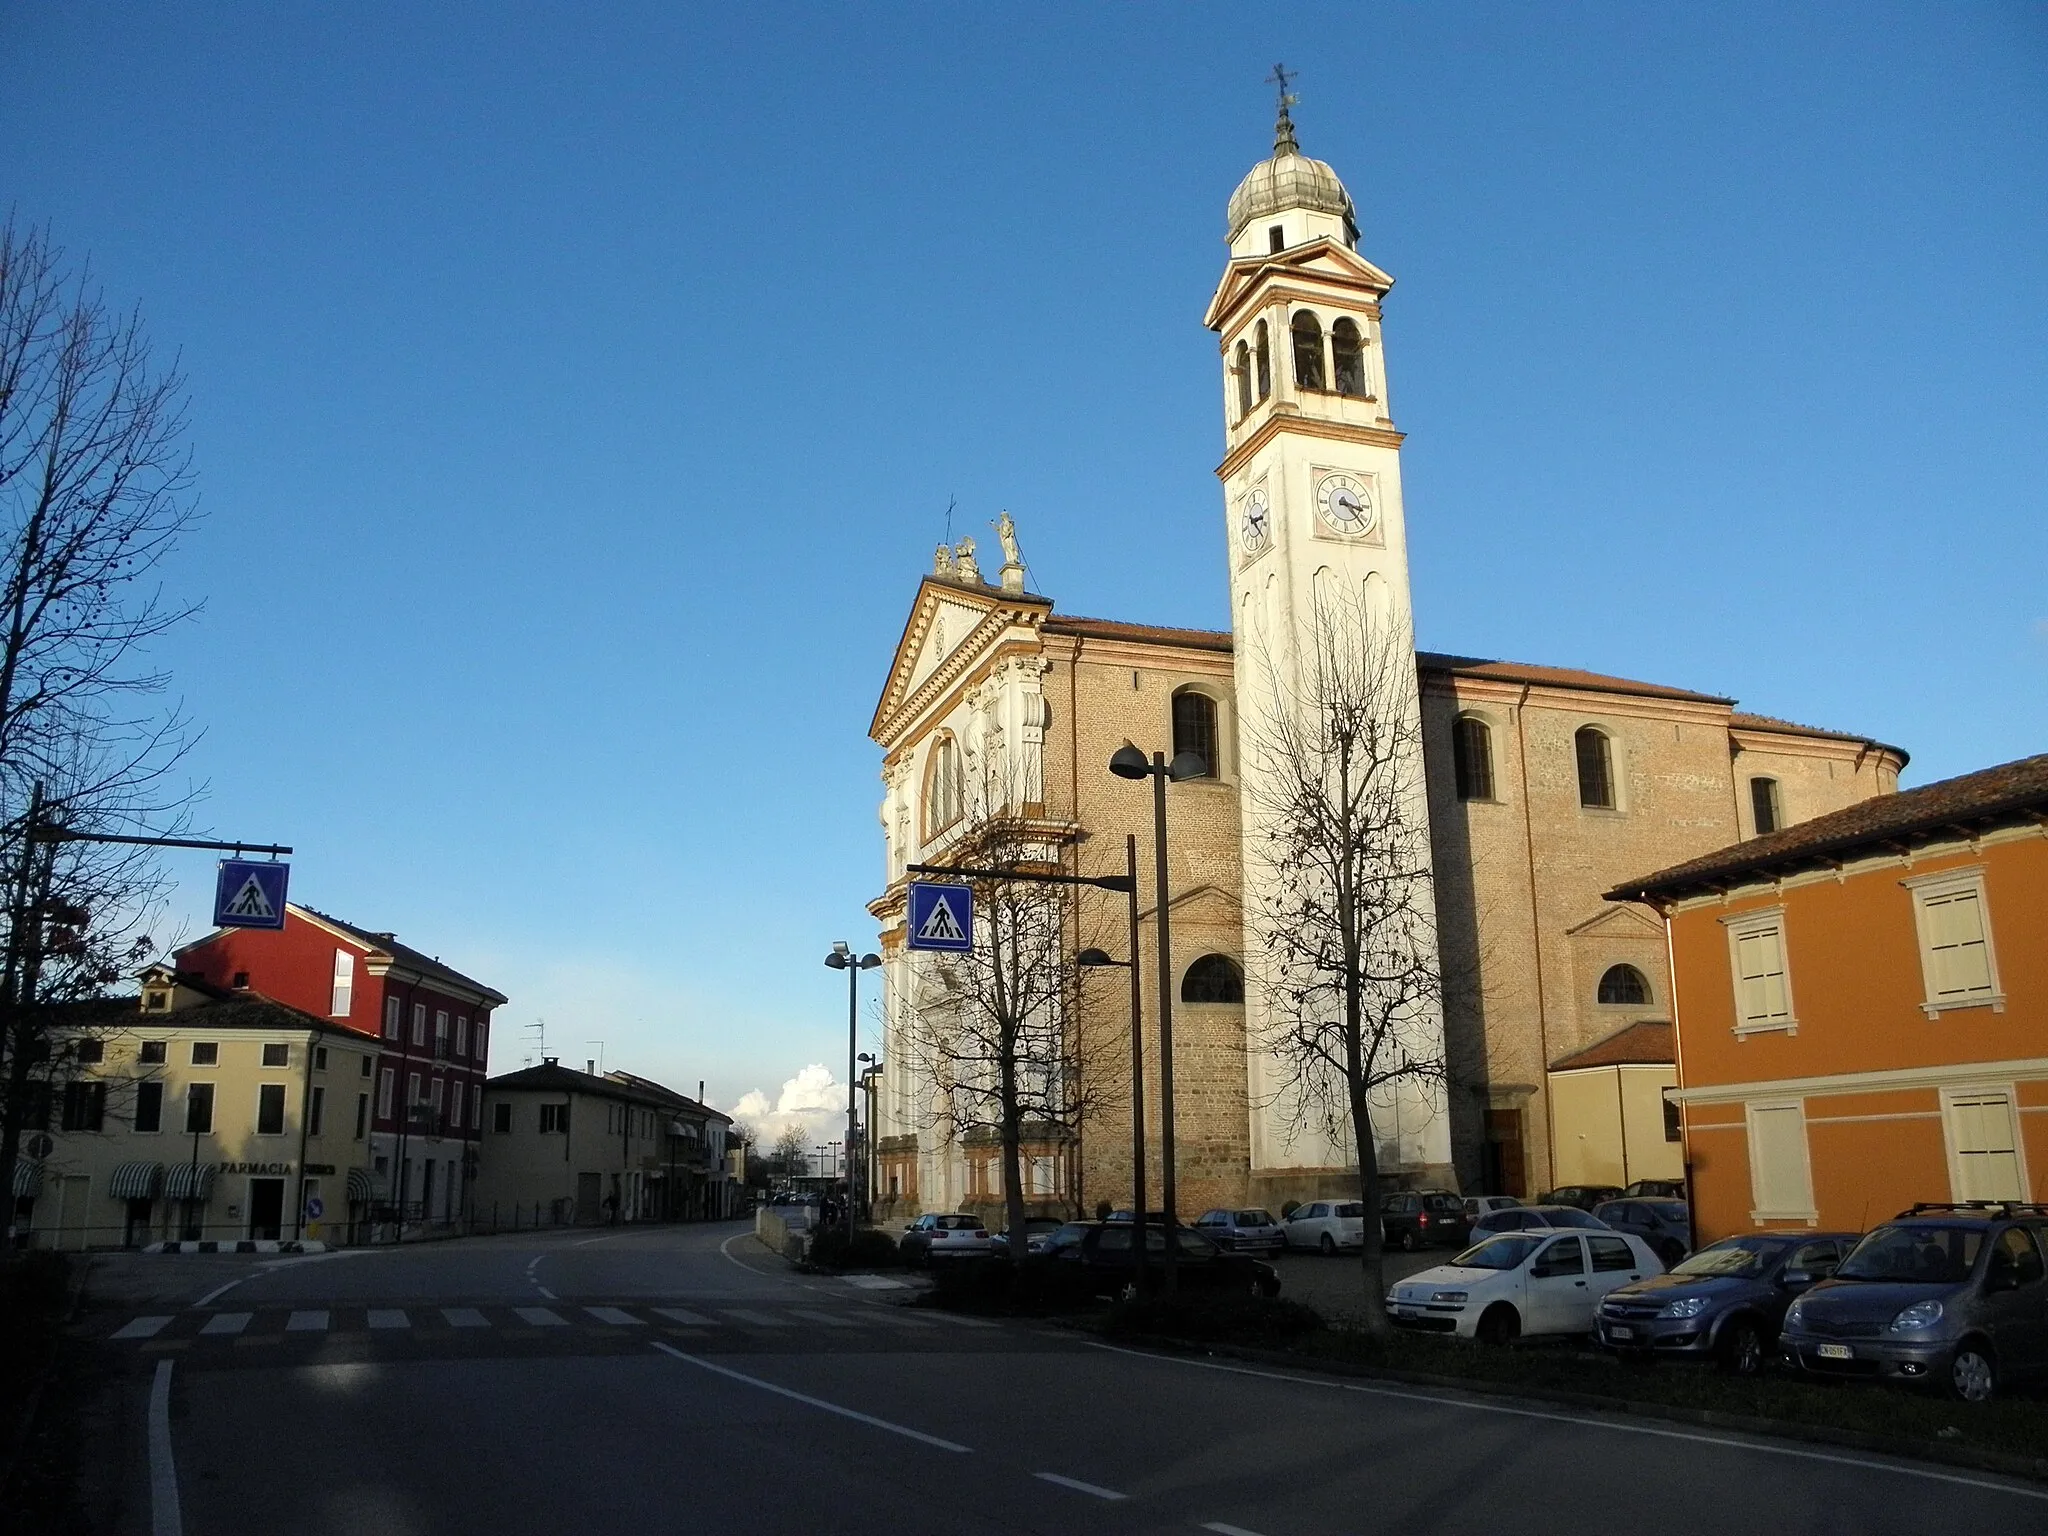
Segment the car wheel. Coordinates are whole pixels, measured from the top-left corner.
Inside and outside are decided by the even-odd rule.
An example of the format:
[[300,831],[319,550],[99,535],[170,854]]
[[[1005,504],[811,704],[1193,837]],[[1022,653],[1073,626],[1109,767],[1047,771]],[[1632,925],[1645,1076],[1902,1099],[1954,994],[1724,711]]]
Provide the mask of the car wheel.
[[1281,1291],[1281,1283],[1277,1275],[1268,1276],[1262,1275],[1256,1278],[1254,1288],[1255,1294],[1266,1299],[1278,1298]]
[[1764,1345],[1760,1332],[1754,1322],[1745,1318],[1735,1318],[1726,1323],[1717,1344],[1717,1359],[1722,1369],[1732,1375],[1753,1376],[1762,1372],[1765,1356]]
[[1334,1256],[1337,1250],[1336,1244],[1330,1234],[1325,1233],[1321,1236],[1319,1245],[1320,1251],[1325,1257]]
[[1519,1316],[1514,1307],[1506,1303],[1497,1303],[1487,1309],[1477,1324],[1476,1335],[1481,1343],[1495,1347],[1504,1347],[1515,1342],[1520,1332]]
[[1408,1253],[1415,1251],[1418,1245],[1415,1233],[1405,1229],[1400,1234],[1397,1240],[1397,1246],[1401,1252]]
[[1996,1369],[1989,1349],[1982,1341],[1971,1339],[1959,1346],[1950,1363],[1947,1378],[1948,1391],[1954,1398],[1969,1402],[1983,1402],[1992,1399],[1996,1389]]
[[1132,1303],[1137,1301],[1142,1294],[1136,1279],[1124,1281],[1117,1292],[1117,1301],[1124,1303]]

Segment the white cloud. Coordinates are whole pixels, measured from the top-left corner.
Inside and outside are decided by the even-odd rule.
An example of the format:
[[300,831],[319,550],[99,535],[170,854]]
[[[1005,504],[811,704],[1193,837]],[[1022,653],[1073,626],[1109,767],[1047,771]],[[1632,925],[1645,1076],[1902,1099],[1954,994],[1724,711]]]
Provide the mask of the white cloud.
[[755,1130],[763,1153],[772,1149],[778,1138],[792,1125],[802,1131],[806,1148],[844,1141],[847,1089],[827,1065],[812,1063],[784,1082],[772,1105],[767,1094],[757,1088],[746,1093],[733,1106],[730,1112]]

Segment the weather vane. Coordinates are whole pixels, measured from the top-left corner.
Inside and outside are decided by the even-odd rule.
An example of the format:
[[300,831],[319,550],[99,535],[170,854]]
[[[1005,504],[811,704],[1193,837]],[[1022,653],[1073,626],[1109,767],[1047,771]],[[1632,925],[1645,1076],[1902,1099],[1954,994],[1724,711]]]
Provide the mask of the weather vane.
[[1283,65],[1276,63],[1273,73],[1265,83],[1276,86],[1278,95],[1278,111],[1275,128],[1275,153],[1299,153],[1289,110],[1299,99],[1287,89],[1292,79],[1298,77],[1298,72],[1288,72]]

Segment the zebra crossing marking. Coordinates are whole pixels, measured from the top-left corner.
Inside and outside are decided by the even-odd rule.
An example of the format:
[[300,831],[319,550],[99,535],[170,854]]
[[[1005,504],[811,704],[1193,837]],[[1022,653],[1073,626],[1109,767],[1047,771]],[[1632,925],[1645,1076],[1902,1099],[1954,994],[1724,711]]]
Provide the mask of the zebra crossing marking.
[[795,1308],[791,1308],[789,1313],[796,1318],[833,1328],[855,1328],[863,1325],[856,1320],[819,1311]]
[[480,1311],[474,1308],[458,1307],[441,1309],[443,1316],[451,1328],[487,1328],[492,1326]]
[[330,1328],[330,1312],[324,1309],[292,1310],[286,1323],[286,1332],[300,1332],[304,1331],[325,1332]]
[[644,1321],[620,1308],[608,1306],[584,1307],[587,1313],[601,1322],[617,1326],[645,1326]]
[[715,1326],[715,1320],[684,1308],[654,1307],[652,1311],[679,1324],[696,1327]]
[[758,1327],[779,1328],[787,1326],[783,1320],[765,1313],[748,1309],[726,1308],[723,1310],[725,1316],[745,1324]]
[[403,1309],[369,1309],[367,1316],[367,1326],[373,1330],[384,1329],[408,1329],[412,1326],[408,1315]]
[[250,1311],[213,1314],[201,1330],[201,1335],[239,1335],[247,1326],[253,1315]]
[[144,1339],[153,1337],[173,1320],[170,1316],[138,1316],[110,1336],[115,1340]]
[[514,1307],[515,1314],[528,1324],[544,1327],[551,1326],[568,1326],[566,1320],[549,1309],[541,1307]]

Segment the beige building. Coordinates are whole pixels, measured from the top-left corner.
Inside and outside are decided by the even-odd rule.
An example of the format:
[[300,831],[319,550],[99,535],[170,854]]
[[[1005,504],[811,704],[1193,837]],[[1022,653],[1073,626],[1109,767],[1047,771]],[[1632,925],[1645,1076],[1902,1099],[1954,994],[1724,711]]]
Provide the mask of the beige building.
[[[1300,155],[1283,111],[1276,148],[1231,198],[1227,270],[1206,318],[1219,337],[1225,407],[1224,522],[1218,570],[1231,581],[1231,633],[1067,617],[1025,586],[1025,567],[1006,516],[996,579],[984,580],[972,541],[941,549],[917,593],[870,728],[883,756],[884,891],[870,907],[882,925],[887,1051],[878,1111],[879,1209],[939,1209],[999,1199],[986,1131],[954,1125],[919,1062],[919,1020],[946,1003],[928,962],[904,947],[906,866],[949,859],[979,796],[1041,848],[1048,867],[1091,876],[1122,872],[1126,835],[1139,838],[1146,909],[1140,941],[1150,1105],[1158,1105],[1155,916],[1150,909],[1151,787],[1105,771],[1118,747],[1200,754],[1211,773],[1168,789],[1180,1209],[1301,1197],[1351,1179],[1347,1141],[1291,1125],[1274,1065],[1260,1048],[1261,966],[1249,965],[1244,886],[1276,875],[1246,862],[1246,819],[1258,804],[1239,743],[1258,739],[1238,664],[1253,648],[1284,671],[1324,593],[1341,594],[1368,623],[1408,630],[1407,543],[1433,536],[1426,517],[1407,519],[1380,322],[1393,279],[1358,255],[1350,200],[1330,167]],[[1396,706],[1418,712],[1444,999],[1441,1027],[1450,1088],[1373,1112],[1382,1168],[1399,1179],[1532,1194],[1557,1183],[1581,1147],[1636,1148],[1636,1115],[1602,1133],[1590,1104],[1563,1123],[1573,1055],[1635,1023],[1669,1019],[1670,978],[1660,929],[1603,897],[1618,880],[1894,789],[1905,754],[1874,740],[1740,712],[1727,697],[1570,669],[1422,652]],[[1129,1199],[1129,1110],[1107,1093],[1071,1134],[1048,1134],[1026,1150],[1027,1195],[1048,1210]],[[1077,1019],[1086,1061],[1127,1063],[1128,1005],[1120,983],[1085,991]],[[1120,899],[1085,891],[1073,899],[1074,941],[1126,954]]]
[[343,1241],[369,1214],[368,1132],[376,1043],[248,990],[230,992],[158,966],[143,974],[141,997],[72,1006],[52,1034],[51,1072],[38,1088],[15,1177],[15,1223],[36,1246],[76,1249],[176,1241]]
[[577,1072],[548,1057],[542,1064],[488,1080],[484,1093],[484,1136],[473,1200],[477,1224],[498,1227],[721,1218],[735,1212],[738,1187],[726,1140],[730,1117],[646,1079],[626,1073]]

